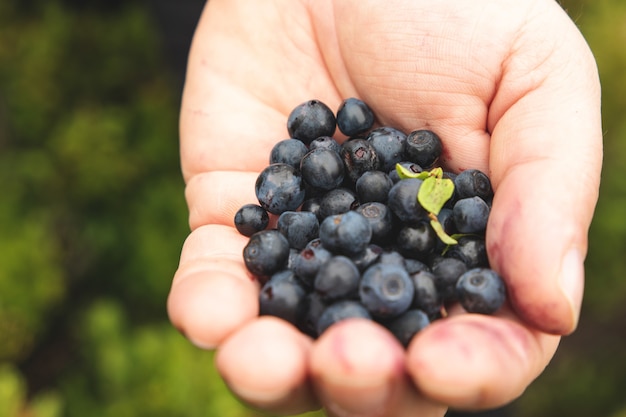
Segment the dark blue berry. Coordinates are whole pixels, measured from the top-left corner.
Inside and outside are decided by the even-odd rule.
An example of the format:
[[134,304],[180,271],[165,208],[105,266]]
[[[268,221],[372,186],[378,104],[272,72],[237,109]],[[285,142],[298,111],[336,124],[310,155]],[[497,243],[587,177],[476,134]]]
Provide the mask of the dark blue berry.
[[351,318],[362,318],[371,320],[371,316],[365,307],[357,301],[351,300],[341,300],[343,301],[338,301],[328,306],[323,312],[319,318],[317,325],[317,332],[319,336],[332,325],[340,321]]
[[463,308],[469,313],[492,314],[496,312],[504,303],[506,294],[504,281],[494,270],[487,268],[474,268],[463,274],[459,279],[456,286],[456,291],[458,299]]
[[295,325],[300,322],[305,311],[306,290],[302,286],[292,271],[285,270],[276,273],[264,284],[260,291],[259,300],[260,315],[272,315],[283,319]]
[[410,275],[414,286],[415,291],[413,303],[413,307],[422,310],[431,318],[436,317],[439,313],[443,304],[442,303],[442,299],[437,288],[435,275],[431,272],[424,270]]
[[277,163],[268,166],[261,172],[256,181],[255,188],[255,192],[261,206],[269,212],[273,214],[279,214],[285,211],[292,211],[297,209],[303,203],[305,196],[305,191],[299,174],[293,166],[287,164]]
[[309,146],[309,150],[312,150],[322,148],[331,150],[339,154],[341,150],[341,146],[333,137],[327,136],[323,136],[315,139],[311,142]]
[[459,199],[477,196],[488,202],[493,195],[493,191],[489,177],[481,171],[476,169],[467,169],[458,174],[454,179],[455,191],[455,196]]
[[484,237],[476,235],[467,235],[457,238],[458,244],[452,245],[446,253],[446,256],[456,258],[464,262],[468,268],[485,267],[489,265]]
[[438,160],[443,150],[443,145],[440,138],[433,132],[429,130],[417,130],[410,133],[407,137],[405,144],[405,154],[407,159],[418,164],[422,167],[430,167]]
[[318,100],[310,100],[295,107],[288,117],[287,124],[288,134],[293,138],[301,140],[304,144],[309,145],[311,141],[322,136],[332,136],[336,129],[336,119],[332,110],[325,104]]
[[424,222],[420,222],[415,224],[403,226],[398,232],[396,239],[396,248],[401,254],[407,258],[412,258],[420,260],[426,260],[436,246],[437,242],[437,236],[429,223]]
[[355,210],[359,205],[358,197],[355,192],[348,188],[341,187],[329,191],[321,197],[319,214],[322,219],[332,215],[345,213],[351,210]]
[[312,197],[307,199],[305,199],[300,208],[301,211],[306,211],[315,214],[318,219],[318,220],[322,219],[320,211],[321,203],[321,198],[319,197]]
[[321,266],[329,260],[333,256],[332,253],[322,246],[320,238],[310,241],[294,260],[292,268],[298,277],[299,277],[312,288],[314,279]]
[[346,177],[354,184],[362,174],[368,171],[377,170],[379,169],[379,163],[378,156],[375,150],[369,142],[363,139],[353,139],[343,143],[341,151],[341,155],[346,171]]
[[383,248],[375,244],[369,244],[361,253],[354,255],[350,258],[361,272],[362,272],[368,268],[379,260],[380,256],[383,252]]
[[397,265],[376,263],[365,271],[362,277],[359,290],[359,294],[361,302],[367,309],[372,316],[379,318],[388,318],[395,317],[401,314],[409,308],[413,300],[414,294],[414,289],[412,281],[405,268]]
[[428,214],[419,203],[417,199],[417,195],[423,181],[419,179],[410,178],[397,182],[391,189],[388,196],[387,204],[394,214],[404,223],[412,224],[420,222],[428,219]]
[[356,265],[348,258],[342,255],[338,255],[333,257],[321,266],[314,281],[314,289],[327,300],[333,300],[353,298],[357,295],[360,279],[360,273]]
[[300,167],[300,162],[303,156],[308,152],[308,148],[302,141],[295,139],[285,139],[275,144],[270,153],[270,164],[279,163],[284,163],[292,166],[298,170]]
[[314,338],[318,336],[317,324],[322,314],[330,303],[324,300],[321,295],[313,291],[308,293],[307,292],[305,303],[305,311],[301,318],[300,322],[298,324],[299,329],[306,334]]
[[469,197],[458,200],[453,207],[453,217],[455,228],[461,233],[469,234],[470,233],[474,233],[478,234],[484,232],[486,228],[488,219],[490,213],[490,209],[486,202],[481,197]]
[[255,204],[246,204],[237,211],[234,218],[234,224],[237,230],[243,235],[249,237],[257,232],[265,229],[269,223],[269,216],[266,210],[259,205]]
[[405,160],[404,148],[407,136],[402,132],[394,128],[388,127],[381,127],[371,131],[368,136],[367,139],[376,151],[379,159],[380,168],[379,169],[385,172],[390,172],[391,170],[395,170],[395,165]]
[[412,309],[405,312],[399,316],[384,324],[403,346],[407,347],[415,335],[429,325],[430,321],[429,317],[425,312],[418,309]]
[[358,178],[355,185],[356,192],[361,203],[368,202],[380,202],[385,203],[388,198],[388,194],[394,183],[387,174],[381,171],[367,171]]
[[468,270],[467,265],[459,259],[453,258],[438,258],[433,262],[432,271],[437,289],[442,299],[446,302],[456,300],[456,294],[455,290],[456,284],[460,276]]
[[270,276],[286,267],[290,251],[289,243],[285,237],[277,230],[263,230],[252,235],[244,248],[243,253],[244,262],[248,270],[258,278],[260,282],[264,283]]
[[394,228],[394,218],[390,209],[384,204],[376,202],[371,202],[360,205],[356,210],[356,211],[364,216],[369,221],[372,231],[372,236],[371,240],[373,243],[382,244],[388,243],[391,239]]
[[302,211],[297,212],[293,211],[288,211],[282,213],[279,217],[277,223],[277,228],[288,240],[291,248],[302,249],[312,240],[318,238],[319,228],[319,222],[316,215],[310,212]]
[[350,137],[368,131],[372,126],[374,122],[374,114],[367,104],[361,100],[354,98],[348,98],[342,102],[337,112],[337,126],[341,132]]
[[371,240],[372,232],[369,221],[362,215],[354,211],[349,211],[345,213],[331,216],[324,219],[321,224],[319,236],[323,246],[332,252],[349,256],[358,254],[364,250],[369,244]]
[[343,162],[339,155],[334,151],[324,148],[319,148],[310,151],[302,157],[300,165],[301,174],[304,180],[310,185],[316,188],[324,190],[330,190],[339,186],[344,181],[344,167]]

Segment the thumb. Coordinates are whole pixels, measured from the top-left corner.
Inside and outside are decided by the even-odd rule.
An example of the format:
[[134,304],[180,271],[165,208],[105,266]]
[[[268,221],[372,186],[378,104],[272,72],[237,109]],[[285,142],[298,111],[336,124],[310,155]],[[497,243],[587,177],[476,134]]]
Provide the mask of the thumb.
[[[550,333],[565,334],[572,332],[576,327],[583,293],[584,270],[583,263],[587,250],[587,235],[598,195],[602,157],[602,141],[600,107],[600,87],[594,59],[582,36],[557,3],[552,2],[556,12],[550,14],[549,23],[545,17],[530,22],[514,47],[514,52],[505,64],[499,89],[490,107],[488,126],[491,132],[490,173],[496,191],[487,234],[487,247],[491,263],[507,280],[512,305],[519,315],[540,329]],[[545,36],[547,26],[554,36]]]

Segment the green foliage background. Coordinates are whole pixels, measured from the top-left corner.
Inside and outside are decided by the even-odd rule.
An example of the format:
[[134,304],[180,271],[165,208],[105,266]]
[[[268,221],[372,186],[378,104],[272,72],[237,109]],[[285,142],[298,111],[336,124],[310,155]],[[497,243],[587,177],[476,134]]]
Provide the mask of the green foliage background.
[[[214,370],[212,353],[194,348],[169,325],[164,302],[188,226],[178,159],[177,122],[180,92],[163,55],[162,40],[144,4],[130,1],[103,8],[88,2],[79,8],[61,0],[37,1],[3,0],[0,4],[0,289],[0,417],[123,416],[258,416],[231,396]],[[590,250],[587,265],[587,289],[579,331],[565,340],[549,368],[510,409],[515,416],[626,417],[626,279],[626,224],[623,211],[626,204],[626,179],[622,162],[626,157],[626,82],[626,4],[620,0],[571,0],[561,2],[584,33],[596,55],[603,84],[603,107],[606,155],[600,199],[590,235]]]

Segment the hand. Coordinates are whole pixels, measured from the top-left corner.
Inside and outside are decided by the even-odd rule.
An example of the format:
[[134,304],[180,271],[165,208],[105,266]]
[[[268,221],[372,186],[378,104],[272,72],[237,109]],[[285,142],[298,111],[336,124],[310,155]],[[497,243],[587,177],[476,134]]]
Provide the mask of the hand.
[[[552,0],[508,1],[460,1],[291,0],[210,0],[200,20],[190,54],[180,119],[181,155],[192,231],[184,246],[167,305],[172,323],[199,347],[218,349],[216,365],[231,390],[249,405],[277,413],[293,414],[324,406],[331,415],[442,416],[448,406],[475,409],[495,407],[515,399],[542,372],[557,348],[559,336],[575,330],[581,303],[588,230],[597,198],[601,165],[600,89],[595,62],[585,41],[559,5]],[[490,175],[496,194],[486,236],[491,265],[506,278],[511,305],[494,317],[458,313],[431,325],[416,337],[406,352],[384,329],[372,322],[346,321],[333,327],[315,342],[285,323],[271,317],[258,317],[258,285],[243,266],[242,249],[247,240],[233,228],[233,214],[243,203],[255,202],[254,183],[258,172],[267,165],[272,144],[287,137],[286,120],[292,107],[314,97],[336,109],[343,98],[355,96],[369,103],[381,123],[407,131],[429,127],[442,138],[446,150],[442,161],[451,171],[477,167]]]

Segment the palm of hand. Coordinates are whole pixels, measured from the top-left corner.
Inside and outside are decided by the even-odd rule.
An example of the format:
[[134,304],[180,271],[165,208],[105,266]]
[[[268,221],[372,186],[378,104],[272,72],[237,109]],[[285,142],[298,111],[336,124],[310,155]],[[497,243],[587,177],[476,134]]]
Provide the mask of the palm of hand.
[[[476,408],[494,406],[515,398],[541,371],[556,350],[559,335],[574,329],[582,291],[582,261],[586,248],[586,234],[595,202],[600,161],[598,85],[593,60],[578,32],[554,2],[537,0],[526,4],[490,2],[387,2],[382,11],[379,2],[250,2],[211,0],[196,33],[181,110],[181,154],[192,233],[185,244],[168,303],[171,321],[199,346],[219,347],[217,365],[232,391],[254,406],[284,412],[301,412],[320,402],[333,412],[385,410],[384,415],[401,416],[419,408],[425,415],[443,415],[442,404]],[[497,191],[487,236],[492,265],[506,277],[513,306],[495,318],[458,314],[423,331],[406,352],[381,329],[370,323],[355,322],[337,326],[315,343],[277,320],[258,317],[258,285],[249,279],[240,255],[246,240],[231,227],[234,213],[242,204],[255,201],[253,184],[257,174],[266,165],[270,149],[276,141],[286,138],[286,116],[296,104],[315,97],[336,108],[344,97],[359,96],[372,106],[380,122],[406,131],[427,127],[441,135],[447,149],[443,162],[450,169],[478,168],[489,173]],[[581,179],[563,178],[571,167],[589,166],[593,174]],[[576,189],[555,190],[551,177],[576,185]],[[544,231],[545,241],[527,245],[538,229]],[[567,216],[557,210],[562,205],[577,208]]]

